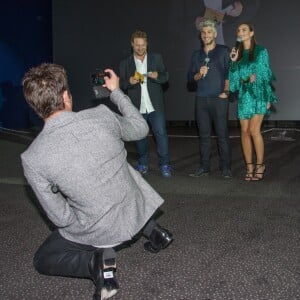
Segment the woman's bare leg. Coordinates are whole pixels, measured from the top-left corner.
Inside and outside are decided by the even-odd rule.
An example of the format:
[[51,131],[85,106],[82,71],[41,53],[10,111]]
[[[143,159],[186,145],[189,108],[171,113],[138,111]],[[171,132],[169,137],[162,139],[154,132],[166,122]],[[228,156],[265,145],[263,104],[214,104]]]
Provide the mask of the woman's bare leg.
[[244,159],[246,164],[247,172],[245,179],[246,180],[251,180],[253,176],[254,167],[253,160],[252,140],[250,132],[250,120],[240,120],[241,130],[241,141]]
[[258,179],[262,179],[265,168],[264,161],[264,142],[263,137],[261,133],[261,126],[263,121],[264,115],[254,115],[250,120],[250,132],[254,146],[255,151],[256,155],[256,163],[255,178]]

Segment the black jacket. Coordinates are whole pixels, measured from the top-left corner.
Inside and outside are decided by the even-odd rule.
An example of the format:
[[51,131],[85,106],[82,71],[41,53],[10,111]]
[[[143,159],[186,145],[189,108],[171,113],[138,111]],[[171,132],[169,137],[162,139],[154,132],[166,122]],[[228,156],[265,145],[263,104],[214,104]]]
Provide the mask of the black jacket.
[[[161,54],[147,53],[147,66],[148,72],[153,71],[158,71],[158,78],[155,80],[147,77],[147,86],[150,98],[155,111],[160,112],[164,112],[164,98],[162,85],[166,83],[169,79],[169,75],[164,65]],[[141,98],[141,88],[140,84],[136,84],[132,85],[129,82],[129,78],[134,75],[136,68],[133,54],[132,55],[120,62],[120,85],[124,92],[126,92],[135,106],[140,110]]]

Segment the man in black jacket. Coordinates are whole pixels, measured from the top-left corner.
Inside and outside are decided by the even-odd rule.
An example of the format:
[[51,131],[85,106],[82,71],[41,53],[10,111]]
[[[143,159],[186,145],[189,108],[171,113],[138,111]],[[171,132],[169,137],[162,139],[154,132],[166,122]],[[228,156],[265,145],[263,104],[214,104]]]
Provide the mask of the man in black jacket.
[[[148,41],[146,32],[138,30],[131,35],[131,43],[133,51],[132,55],[122,61],[120,65],[120,85],[123,90],[126,91],[133,103],[139,110],[145,119],[150,123],[156,142],[157,151],[159,158],[159,165],[161,173],[165,177],[171,177],[171,171],[168,144],[168,140],[164,110],[164,101],[162,85],[168,82],[169,75],[164,65],[163,60],[161,55],[147,52]],[[136,142],[139,157],[136,169],[143,175],[149,171],[149,149],[147,137]]]

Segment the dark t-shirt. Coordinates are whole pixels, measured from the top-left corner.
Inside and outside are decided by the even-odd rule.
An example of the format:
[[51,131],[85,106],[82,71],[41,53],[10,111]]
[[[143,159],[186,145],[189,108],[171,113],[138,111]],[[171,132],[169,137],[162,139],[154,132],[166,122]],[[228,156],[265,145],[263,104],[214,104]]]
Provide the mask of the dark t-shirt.
[[196,94],[199,97],[217,97],[224,89],[225,80],[229,79],[228,78],[230,58],[229,55],[229,47],[222,45],[215,45],[217,46],[206,54],[203,49],[198,50],[193,53],[191,60],[190,66],[188,72],[188,82],[194,82],[194,75],[199,72],[200,68],[207,63],[209,69],[205,77],[197,81],[197,85]]

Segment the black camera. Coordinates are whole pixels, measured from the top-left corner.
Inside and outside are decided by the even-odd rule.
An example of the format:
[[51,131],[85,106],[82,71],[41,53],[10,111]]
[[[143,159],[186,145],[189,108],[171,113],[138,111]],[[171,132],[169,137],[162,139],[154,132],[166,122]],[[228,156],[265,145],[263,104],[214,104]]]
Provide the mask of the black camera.
[[104,85],[105,83],[104,77],[106,76],[110,78],[111,76],[109,72],[104,72],[103,69],[96,69],[96,72],[92,74],[91,75],[92,90],[93,90],[95,97],[96,98],[100,99],[102,98],[106,98],[110,96],[110,91],[105,87],[103,87],[103,83]]
[[104,77],[106,76],[110,78],[110,73],[108,72],[104,72],[103,69],[96,69],[96,72],[92,74],[91,75],[92,85],[95,86],[101,86],[106,83],[105,82]]

